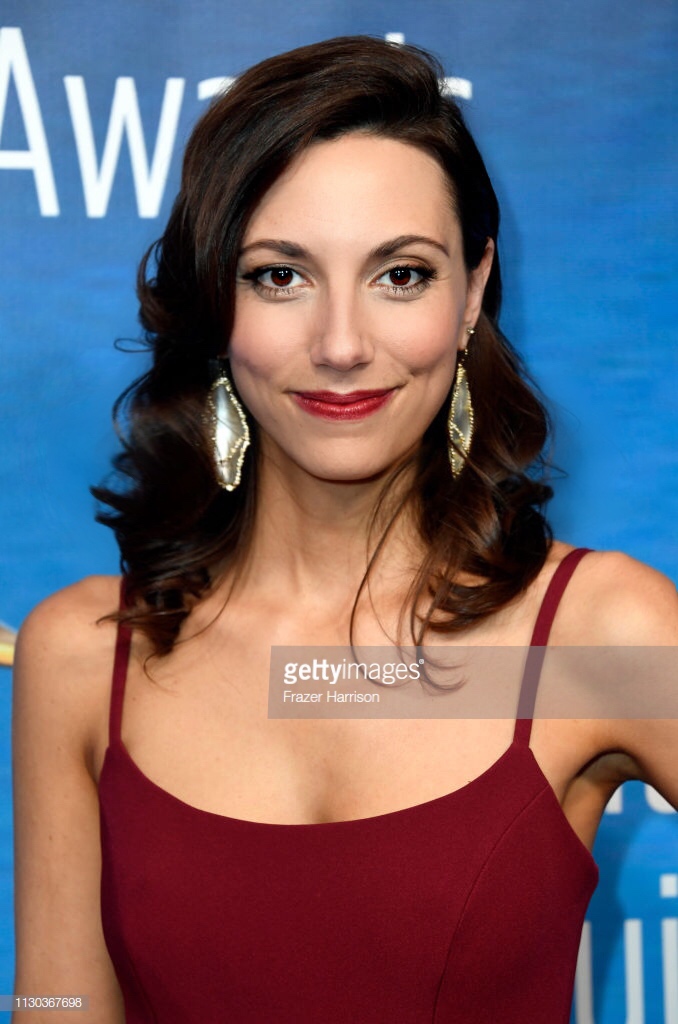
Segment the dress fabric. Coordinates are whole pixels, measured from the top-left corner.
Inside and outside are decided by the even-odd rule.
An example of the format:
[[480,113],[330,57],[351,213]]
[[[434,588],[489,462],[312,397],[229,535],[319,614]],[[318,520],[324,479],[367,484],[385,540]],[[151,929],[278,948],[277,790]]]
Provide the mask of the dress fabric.
[[[283,825],[248,821],[203,811],[181,801],[148,779],[133,762],[121,741],[120,729],[130,634],[119,628],[111,706],[110,740],[100,780],[102,855],[102,916],[105,938],[123,993],[128,1024],[525,1024],[568,1024],[578,946],[584,915],[599,876],[594,861],[572,829],[528,745],[539,670],[525,669],[513,742],[487,771],[460,789],[412,807],[368,818],[327,823]],[[550,583],[535,624],[531,648],[544,647],[563,589],[586,549],[575,549],[562,560]]]

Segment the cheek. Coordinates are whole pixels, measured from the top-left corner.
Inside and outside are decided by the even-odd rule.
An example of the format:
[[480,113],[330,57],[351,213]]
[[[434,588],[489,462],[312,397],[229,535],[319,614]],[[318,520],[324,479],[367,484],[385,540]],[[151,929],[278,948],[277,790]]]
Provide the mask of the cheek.
[[443,375],[453,372],[456,360],[458,328],[454,308],[446,308],[428,311],[420,308],[417,315],[402,319],[397,329],[398,333],[394,337],[393,352],[405,363],[414,375],[435,373],[438,369]]
[[284,336],[274,318],[266,316],[260,310],[255,313],[245,302],[241,309],[237,309],[230,340],[227,349],[227,354],[235,376],[242,375],[248,378],[271,378],[286,360]]
[[[451,293],[438,301],[387,304],[380,300],[366,303],[362,310],[360,327],[373,342],[373,358],[380,373],[391,362],[414,376],[438,374],[450,377],[454,372],[463,316],[457,297]],[[314,327],[314,312],[311,304],[291,304],[268,305],[249,301],[246,296],[236,307],[236,314],[227,353],[239,388],[284,380],[293,368],[299,370],[301,362],[306,370],[312,342],[318,332]]]

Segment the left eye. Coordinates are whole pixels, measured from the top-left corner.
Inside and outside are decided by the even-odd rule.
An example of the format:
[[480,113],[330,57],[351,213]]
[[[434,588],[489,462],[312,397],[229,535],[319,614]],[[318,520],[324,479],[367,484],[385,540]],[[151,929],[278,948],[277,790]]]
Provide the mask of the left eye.
[[427,277],[423,269],[419,269],[413,266],[397,266],[388,270],[377,279],[377,283],[397,288],[404,288],[415,287],[425,281]]

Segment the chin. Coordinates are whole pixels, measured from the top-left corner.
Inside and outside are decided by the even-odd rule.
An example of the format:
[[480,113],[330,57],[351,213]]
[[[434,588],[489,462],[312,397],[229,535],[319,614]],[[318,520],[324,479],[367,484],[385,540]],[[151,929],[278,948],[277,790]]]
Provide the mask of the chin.
[[271,462],[275,463],[280,473],[296,487],[301,484],[300,475],[305,475],[317,481],[347,484],[371,483],[385,478],[411,453],[412,449],[402,452],[385,452],[386,445],[363,445],[354,441],[336,446],[330,444],[310,445],[304,449],[294,451],[294,445],[284,448],[278,442],[269,451]]
[[362,463],[353,460],[349,463],[343,462],[325,463],[310,463],[302,467],[308,473],[316,479],[330,483],[358,484],[363,483],[371,483],[387,477],[397,464],[396,461],[387,463],[375,460],[366,460]]

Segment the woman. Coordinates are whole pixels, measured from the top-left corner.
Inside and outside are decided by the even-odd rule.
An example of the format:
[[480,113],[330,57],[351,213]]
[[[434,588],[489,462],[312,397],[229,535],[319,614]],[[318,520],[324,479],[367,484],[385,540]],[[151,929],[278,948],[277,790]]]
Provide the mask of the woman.
[[540,720],[531,728],[530,694],[523,690],[521,720],[267,719],[269,651],[275,645],[434,643],[448,645],[672,645],[678,638],[678,600],[670,581],[624,555],[574,551],[552,539],[541,510],[551,491],[535,472],[546,437],[546,417],[497,325],[500,294],[497,199],[456,104],[439,93],[440,68],[423,52],[361,37],[331,40],[268,60],[245,73],[198,123],[187,149],[181,189],[166,232],[140,272],[141,319],[154,353],[153,368],[129,392],[120,488],[97,490],[122,549],[126,586],[118,615],[120,580],[92,577],[54,596],[35,611],[22,629],[15,705],[18,991],[87,993],[93,1021],[566,1022],[582,918],[597,876],[589,851],[606,800],[625,778],[643,778],[678,803],[674,726],[662,721]]

